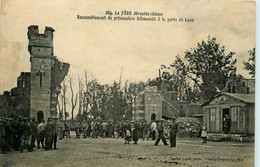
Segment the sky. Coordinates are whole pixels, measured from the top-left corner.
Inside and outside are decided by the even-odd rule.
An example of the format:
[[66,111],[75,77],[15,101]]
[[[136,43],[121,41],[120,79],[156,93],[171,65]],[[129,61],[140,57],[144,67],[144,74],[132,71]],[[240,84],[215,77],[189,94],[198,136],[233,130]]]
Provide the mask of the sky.
[[[131,82],[146,81],[150,78],[155,78],[158,74],[158,70],[161,64],[170,65],[178,53],[182,58],[186,50],[196,47],[197,43],[207,39],[208,35],[217,38],[217,42],[226,47],[226,51],[232,51],[236,53],[233,57],[237,59],[237,72],[250,79],[247,71],[243,69],[242,62],[248,60],[248,51],[255,47],[255,2],[249,1],[241,1],[181,0],[183,1],[171,0],[159,1],[155,0],[129,1],[123,0],[119,2],[115,0],[106,0],[92,1],[80,0],[76,1],[68,0],[25,0],[21,1],[9,0],[2,0],[1,4],[0,39],[0,95],[4,91],[12,88],[16,86],[16,80],[20,73],[30,71],[30,56],[28,50],[27,28],[31,25],[39,25],[40,32],[43,32],[46,26],[54,28],[54,54],[61,61],[70,63],[70,70],[69,74],[75,79],[85,71],[100,82],[110,84],[115,80],[119,80],[121,70],[123,67],[122,76],[122,82],[127,80]],[[189,18],[194,19],[194,22],[167,22],[157,21],[153,22],[137,21],[109,21],[77,19],[77,15],[86,16],[94,15],[97,16],[104,16],[107,10],[120,12],[124,10],[130,11],[163,13],[163,18]]]

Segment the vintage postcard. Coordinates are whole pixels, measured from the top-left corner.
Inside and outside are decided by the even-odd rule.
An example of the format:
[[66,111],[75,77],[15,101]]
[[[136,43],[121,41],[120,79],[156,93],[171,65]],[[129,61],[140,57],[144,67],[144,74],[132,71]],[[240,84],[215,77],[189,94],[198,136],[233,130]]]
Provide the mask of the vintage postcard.
[[255,158],[255,53],[256,43],[256,2],[252,0],[166,0],[162,1],[152,0],[133,1],[99,0],[1,0],[0,29],[0,166],[58,166],[150,166],[164,166],[215,167],[238,166],[245,167],[254,166]]

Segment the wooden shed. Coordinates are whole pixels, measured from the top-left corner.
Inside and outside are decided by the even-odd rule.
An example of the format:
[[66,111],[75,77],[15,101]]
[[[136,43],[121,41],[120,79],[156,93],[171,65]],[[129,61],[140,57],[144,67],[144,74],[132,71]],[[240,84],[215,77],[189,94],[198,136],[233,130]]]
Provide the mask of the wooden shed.
[[255,94],[244,94],[228,93],[220,92],[213,97],[209,99],[202,105],[203,111],[203,124],[206,124],[208,132],[215,133],[223,133],[224,129],[224,116],[229,115],[231,119],[230,129],[228,133],[233,134],[243,134],[247,135],[254,134],[255,126]]

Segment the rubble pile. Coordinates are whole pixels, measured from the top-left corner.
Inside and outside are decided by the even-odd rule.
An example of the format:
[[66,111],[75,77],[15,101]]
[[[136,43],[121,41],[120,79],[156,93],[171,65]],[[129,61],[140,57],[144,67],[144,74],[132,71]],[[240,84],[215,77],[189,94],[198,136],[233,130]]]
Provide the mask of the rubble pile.
[[177,136],[180,137],[188,138],[189,137],[200,137],[201,131],[201,123],[197,118],[185,117],[180,117],[176,119],[176,121],[178,125],[178,131]]

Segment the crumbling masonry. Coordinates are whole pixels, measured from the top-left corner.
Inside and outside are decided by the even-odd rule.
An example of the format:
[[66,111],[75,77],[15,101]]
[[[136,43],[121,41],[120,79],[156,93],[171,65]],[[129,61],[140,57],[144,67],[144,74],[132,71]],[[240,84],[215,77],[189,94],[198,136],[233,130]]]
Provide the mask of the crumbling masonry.
[[0,117],[11,117],[16,115],[19,116],[35,118],[39,121],[43,119],[53,118],[57,117],[57,111],[56,107],[57,103],[57,98],[60,92],[61,84],[67,74],[69,70],[69,63],[60,62],[54,55],[53,46],[53,35],[54,29],[50,27],[46,27],[44,33],[40,35],[39,31],[38,26],[34,25],[28,26],[28,33],[27,33],[29,41],[28,50],[30,54],[31,72],[21,72],[21,75],[17,79],[17,87],[12,89],[11,93],[6,91],[3,95],[0,95]]
[[57,107],[56,109],[58,95],[60,92],[60,85],[64,78],[67,74],[69,69],[69,64],[61,62],[54,56],[53,41],[53,35],[54,29],[50,27],[45,28],[44,34],[39,34],[38,26],[33,25],[28,28],[28,37],[29,41],[28,50],[30,54],[31,68],[31,76],[30,109],[30,117],[34,117],[38,120],[57,117]]

